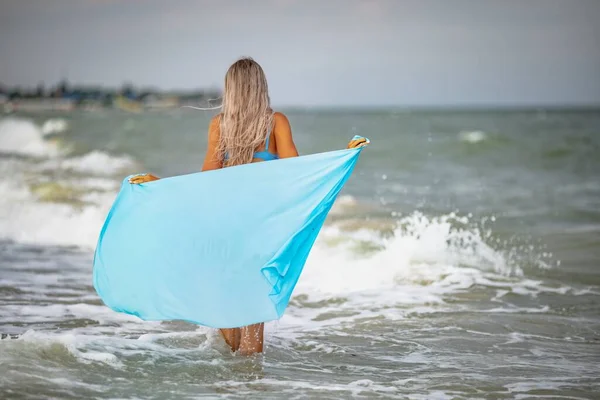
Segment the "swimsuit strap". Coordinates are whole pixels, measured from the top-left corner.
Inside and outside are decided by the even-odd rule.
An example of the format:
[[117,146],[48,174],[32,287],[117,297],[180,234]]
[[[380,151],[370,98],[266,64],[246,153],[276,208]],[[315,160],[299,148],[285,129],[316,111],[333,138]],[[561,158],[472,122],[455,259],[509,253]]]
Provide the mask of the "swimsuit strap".
[[265,151],[269,152],[269,144],[270,138],[272,131],[272,126],[269,126],[266,138],[265,145]]

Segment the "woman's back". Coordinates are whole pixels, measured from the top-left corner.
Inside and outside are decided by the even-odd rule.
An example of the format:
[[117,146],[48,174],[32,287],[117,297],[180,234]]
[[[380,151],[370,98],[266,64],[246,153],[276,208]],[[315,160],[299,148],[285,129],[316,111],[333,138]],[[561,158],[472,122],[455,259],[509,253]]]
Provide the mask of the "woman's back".
[[[275,159],[299,156],[293,140],[290,124],[286,116],[280,112],[273,112],[272,127],[268,130],[264,140],[254,150],[253,159],[249,162],[255,162],[270,161]],[[209,126],[207,151],[202,169],[203,171],[219,169],[227,166],[228,156],[227,150],[222,155],[220,151],[221,139],[222,113],[212,118]]]

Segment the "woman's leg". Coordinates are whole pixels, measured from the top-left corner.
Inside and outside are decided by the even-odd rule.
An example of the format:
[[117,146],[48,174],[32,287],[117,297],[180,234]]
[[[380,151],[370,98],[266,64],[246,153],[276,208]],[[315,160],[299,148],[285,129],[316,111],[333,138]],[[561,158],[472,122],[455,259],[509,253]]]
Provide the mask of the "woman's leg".
[[240,328],[228,328],[224,329],[219,329],[224,339],[234,352],[238,350],[240,346]]
[[259,353],[263,351],[263,345],[264,323],[260,323],[247,326],[240,328],[239,353],[243,355],[250,355],[255,353]]

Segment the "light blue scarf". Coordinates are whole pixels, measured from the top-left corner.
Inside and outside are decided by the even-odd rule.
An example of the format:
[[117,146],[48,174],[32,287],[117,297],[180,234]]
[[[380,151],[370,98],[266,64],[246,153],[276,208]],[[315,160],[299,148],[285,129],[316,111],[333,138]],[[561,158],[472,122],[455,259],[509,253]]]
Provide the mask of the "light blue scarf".
[[116,311],[135,315],[145,320],[182,320],[216,328],[230,328],[278,319],[283,315],[313,244],[336,197],[351,174],[362,148],[357,148],[238,166],[223,169],[167,178],[141,184],[130,184],[126,178],[101,230],[94,258],[93,280],[95,289],[106,305]]

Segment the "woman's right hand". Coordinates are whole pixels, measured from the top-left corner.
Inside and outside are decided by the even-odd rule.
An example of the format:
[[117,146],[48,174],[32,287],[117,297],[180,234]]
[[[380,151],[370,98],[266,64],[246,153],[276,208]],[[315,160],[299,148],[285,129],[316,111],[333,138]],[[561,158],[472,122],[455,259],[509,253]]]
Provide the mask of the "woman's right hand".
[[160,178],[150,174],[139,174],[141,175],[136,175],[129,178],[129,183],[134,184],[138,184],[159,180]]

